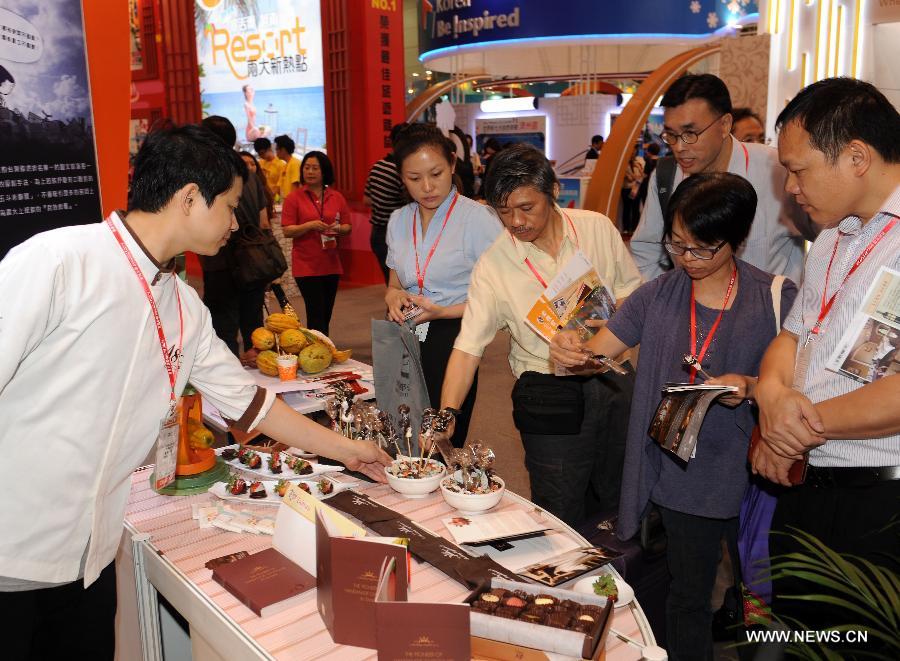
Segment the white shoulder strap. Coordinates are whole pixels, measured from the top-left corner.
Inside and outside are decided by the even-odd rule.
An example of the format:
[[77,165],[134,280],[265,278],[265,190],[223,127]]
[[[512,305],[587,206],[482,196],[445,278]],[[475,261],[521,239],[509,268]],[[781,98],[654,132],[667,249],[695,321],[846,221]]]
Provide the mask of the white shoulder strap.
[[786,279],[784,275],[774,275],[771,287],[771,292],[773,304],[773,309],[775,317],[776,335],[780,333],[781,327],[781,295],[783,284]]

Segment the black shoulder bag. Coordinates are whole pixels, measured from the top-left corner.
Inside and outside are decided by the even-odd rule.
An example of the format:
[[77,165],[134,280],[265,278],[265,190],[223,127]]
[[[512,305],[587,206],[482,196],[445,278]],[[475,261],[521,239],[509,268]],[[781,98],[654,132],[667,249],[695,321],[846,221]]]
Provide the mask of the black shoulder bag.
[[241,290],[250,290],[264,287],[282,275],[287,268],[287,262],[280,246],[271,230],[264,230],[255,225],[247,224],[239,229],[233,243],[233,258],[232,275],[235,282]]

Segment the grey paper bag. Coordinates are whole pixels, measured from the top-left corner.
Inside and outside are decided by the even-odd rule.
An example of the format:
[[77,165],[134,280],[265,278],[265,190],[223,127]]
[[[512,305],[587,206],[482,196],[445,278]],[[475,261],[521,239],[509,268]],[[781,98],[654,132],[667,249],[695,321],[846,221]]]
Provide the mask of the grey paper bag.
[[[418,456],[419,450],[418,438],[423,410],[431,406],[422,368],[419,341],[408,325],[385,320],[372,320],[372,348],[375,386],[379,408],[389,414],[397,431],[401,433],[397,408],[403,404],[409,406],[412,423],[412,435],[410,441],[412,456]],[[406,439],[401,439],[400,446],[405,455],[407,451]]]

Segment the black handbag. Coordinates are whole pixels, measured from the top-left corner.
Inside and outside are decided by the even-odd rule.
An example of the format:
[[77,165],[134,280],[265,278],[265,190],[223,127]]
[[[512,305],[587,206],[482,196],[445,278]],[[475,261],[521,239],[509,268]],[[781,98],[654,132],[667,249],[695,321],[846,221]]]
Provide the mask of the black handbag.
[[232,271],[233,279],[241,290],[249,290],[264,287],[282,275],[287,270],[287,262],[280,245],[271,230],[264,230],[255,225],[245,225],[238,230],[232,249],[233,264]]
[[513,412],[514,422],[520,433],[548,435],[568,435],[580,433],[584,414],[583,379],[576,377],[561,377],[529,371],[522,374],[516,382],[512,392]]

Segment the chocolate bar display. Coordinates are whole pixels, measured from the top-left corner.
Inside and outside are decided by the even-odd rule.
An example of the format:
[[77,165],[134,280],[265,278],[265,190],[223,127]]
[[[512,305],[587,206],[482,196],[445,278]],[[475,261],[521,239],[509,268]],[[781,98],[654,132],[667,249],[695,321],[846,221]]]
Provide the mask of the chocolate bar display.
[[599,646],[604,645],[611,621],[613,603],[605,598],[552,588],[502,579],[492,579],[465,598],[471,607],[470,620],[472,636],[580,658],[592,659]]

